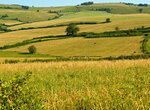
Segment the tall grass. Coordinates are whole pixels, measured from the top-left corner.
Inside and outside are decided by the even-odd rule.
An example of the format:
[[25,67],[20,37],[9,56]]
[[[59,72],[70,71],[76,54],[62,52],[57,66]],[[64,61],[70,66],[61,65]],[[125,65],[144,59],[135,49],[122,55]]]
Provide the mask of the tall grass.
[[117,61],[85,62],[62,62],[40,63],[31,63],[25,64],[27,63],[11,64],[0,64],[0,74],[1,78],[8,80],[12,77],[14,73],[20,73],[24,74],[27,71],[32,71],[33,75],[31,78],[30,87],[32,87],[40,92],[45,104],[46,109],[52,110],[51,109],[55,110],[58,109],[62,110],[66,109],[67,110],[82,110],[96,109],[96,110],[100,109],[105,110],[120,109],[120,110],[124,109],[128,109],[132,110],[139,109],[148,110],[150,107],[150,69],[149,71],[150,65],[150,60],[133,60],[131,61],[127,60],[122,61]]

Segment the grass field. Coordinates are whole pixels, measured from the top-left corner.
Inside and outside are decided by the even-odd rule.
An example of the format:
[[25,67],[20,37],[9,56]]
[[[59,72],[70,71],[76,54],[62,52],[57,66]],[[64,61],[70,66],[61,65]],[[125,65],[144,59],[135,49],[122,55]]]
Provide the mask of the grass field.
[[0,9],[0,16],[7,14],[9,16],[3,19],[10,20],[18,18],[18,20],[21,20],[23,22],[31,22],[40,21],[44,21],[55,17],[56,15],[57,17],[57,14],[53,14],[42,12],[31,11],[25,10],[20,10],[6,9]]
[[126,60],[124,61],[112,61],[90,62],[62,62],[40,63],[30,63],[8,64],[0,64],[0,77],[7,80],[11,79],[16,73],[22,75],[28,71],[32,71],[33,73],[32,77],[29,84],[29,87],[32,87],[39,92],[43,99],[43,103],[46,109],[50,110],[63,109],[61,110],[68,109],[101,109],[106,110],[121,109],[129,109],[136,110],[134,109],[148,110],[150,107],[149,102],[150,104],[150,93],[149,95],[150,89],[150,69],[149,71],[150,65],[150,60]]
[[[82,38],[72,38],[61,40],[57,40],[47,41],[39,43],[32,44],[30,45],[35,45],[37,49],[37,53],[42,54],[48,54],[52,56],[100,56],[104,57],[113,56],[128,55],[137,54],[141,54],[141,50],[140,49],[141,45],[140,41],[142,41],[143,37],[120,37],[115,38],[115,37],[113,38],[94,38],[90,39]],[[24,46],[10,49],[5,50],[7,51],[15,51],[24,52],[28,52],[27,48],[28,50],[29,45]]]

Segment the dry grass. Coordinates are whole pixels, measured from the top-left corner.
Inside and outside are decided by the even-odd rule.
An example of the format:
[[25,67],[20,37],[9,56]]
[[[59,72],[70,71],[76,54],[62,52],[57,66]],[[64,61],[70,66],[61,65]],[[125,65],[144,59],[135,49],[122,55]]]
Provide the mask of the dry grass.
[[150,79],[150,70],[149,72],[150,64],[150,60],[126,60],[122,61],[116,61],[86,62],[62,62],[40,63],[34,63],[4,64],[0,64],[0,77],[7,80],[11,78],[15,73],[22,75],[28,71],[32,71],[33,75],[29,86],[40,92],[40,95],[43,96],[43,102],[48,110],[52,110],[63,109],[101,109],[109,110],[118,109],[145,109],[145,110],[149,109],[149,95],[150,87],[149,89]]

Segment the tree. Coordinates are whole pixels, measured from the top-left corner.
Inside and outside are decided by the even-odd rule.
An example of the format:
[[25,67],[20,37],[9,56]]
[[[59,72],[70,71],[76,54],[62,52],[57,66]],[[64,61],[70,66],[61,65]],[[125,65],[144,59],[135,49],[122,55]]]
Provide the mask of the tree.
[[85,3],[81,3],[81,5],[91,5],[95,3],[93,2],[83,2]]
[[78,26],[72,23],[71,24],[70,23],[66,29],[66,32],[68,36],[72,35],[76,35],[79,30],[80,30]]
[[28,50],[30,54],[32,54],[36,53],[36,48],[33,44],[32,46],[29,46]]
[[106,20],[106,24],[107,23],[111,22],[110,18],[107,18]]
[[141,9],[140,7],[139,12],[142,13],[143,11],[142,7]]
[[118,31],[119,31],[119,27],[115,27],[115,30]]
[[29,6],[22,6],[22,8],[28,10],[29,8]]

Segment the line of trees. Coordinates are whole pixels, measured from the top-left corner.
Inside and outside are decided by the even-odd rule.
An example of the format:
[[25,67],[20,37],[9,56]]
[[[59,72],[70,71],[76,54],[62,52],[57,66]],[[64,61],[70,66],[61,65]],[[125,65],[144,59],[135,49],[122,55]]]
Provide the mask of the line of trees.
[[22,6],[21,5],[22,9],[28,10],[29,8],[29,6]]
[[81,5],[91,5],[95,3],[93,2],[83,2],[85,3],[81,3]]
[[148,5],[149,4],[144,4],[140,3],[140,4],[128,3],[123,2],[123,4],[128,5],[132,5],[136,6],[147,7]]

